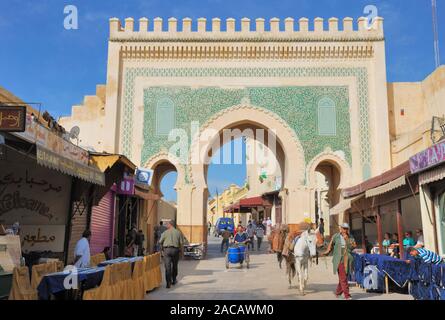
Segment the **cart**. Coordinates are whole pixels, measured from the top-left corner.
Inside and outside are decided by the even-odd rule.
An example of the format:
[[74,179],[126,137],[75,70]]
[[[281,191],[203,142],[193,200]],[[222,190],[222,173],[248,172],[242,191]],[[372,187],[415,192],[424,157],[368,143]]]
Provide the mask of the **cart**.
[[230,264],[240,264],[240,266],[242,269],[244,261],[246,263],[246,267],[249,268],[250,258],[248,251],[247,244],[245,243],[242,243],[238,244],[232,244],[227,251],[225,257],[225,261],[226,269],[230,269]]

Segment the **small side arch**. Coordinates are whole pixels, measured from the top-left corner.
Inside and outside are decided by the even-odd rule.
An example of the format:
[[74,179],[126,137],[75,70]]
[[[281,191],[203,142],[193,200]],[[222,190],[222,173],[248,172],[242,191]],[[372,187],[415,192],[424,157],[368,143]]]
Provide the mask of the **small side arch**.
[[351,169],[347,161],[340,156],[335,152],[328,148],[325,151],[319,154],[314,158],[310,161],[307,167],[307,186],[314,188],[316,183],[315,173],[317,168],[321,163],[326,162],[331,164],[335,166],[339,170],[340,174],[340,183],[338,188],[342,189],[348,187],[351,182]]

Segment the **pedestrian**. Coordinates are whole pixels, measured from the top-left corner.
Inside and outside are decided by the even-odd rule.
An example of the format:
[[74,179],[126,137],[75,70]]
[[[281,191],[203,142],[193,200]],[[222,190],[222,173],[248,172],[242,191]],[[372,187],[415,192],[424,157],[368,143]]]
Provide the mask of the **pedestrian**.
[[137,231],[136,239],[135,243],[138,249],[137,250],[137,255],[140,256],[144,256],[144,250],[143,246],[145,239],[145,237],[142,230],[141,229]]
[[159,241],[160,244],[164,253],[165,276],[166,280],[166,288],[169,288],[177,283],[178,267],[179,257],[181,248],[183,247],[184,241],[183,235],[174,226],[173,221],[168,221],[166,226],[167,230],[163,232]]
[[262,227],[259,225],[258,225],[255,230],[257,241],[257,250],[260,251],[260,250],[264,235],[264,231]]
[[343,223],[340,227],[340,232],[336,233],[329,244],[327,249],[322,255],[326,256],[331,252],[333,252],[333,257],[332,261],[334,274],[338,272],[339,282],[335,294],[337,298],[344,294],[345,300],[350,300],[351,296],[349,292],[348,278],[348,274],[351,270],[353,264],[353,260],[352,251],[356,246],[354,239],[350,236],[349,231],[350,228],[348,223]]
[[212,224],[209,220],[208,225],[208,235],[212,234],[211,233]]
[[222,232],[221,253],[225,253],[228,250],[230,237],[231,237],[231,234],[227,229],[223,229]]
[[74,255],[74,266],[77,268],[86,268],[90,266],[90,247],[91,231],[87,229],[83,232],[82,237],[77,243],[75,248]]
[[159,225],[159,229],[161,236],[167,229],[166,227],[163,223],[163,221],[160,221]]
[[269,235],[271,234],[272,228],[272,222],[269,216],[266,221],[266,234]]
[[154,251],[155,253],[160,251],[159,244],[160,236],[161,238],[160,226],[156,225],[154,227]]
[[247,226],[246,231],[248,239],[248,244],[247,242],[248,248],[248,249],[252,249],[253,252],[254,250],[254,241],[255,231],[256,231],[254,226],[252,222],[250,221],[249,221]]
[[324,231],[325,233],[324,224],[324,220],[325,219],[321,218],[319,220],[319,225],[318,229],[320,234],[321,234],[322,237],[324,237]]
[[127,254],[130,256],[136,257],[138,255],[138,251],[137,238],[138,231],[136,225],[137,224],[132,224],[132,228],[129,233],[128,235]]

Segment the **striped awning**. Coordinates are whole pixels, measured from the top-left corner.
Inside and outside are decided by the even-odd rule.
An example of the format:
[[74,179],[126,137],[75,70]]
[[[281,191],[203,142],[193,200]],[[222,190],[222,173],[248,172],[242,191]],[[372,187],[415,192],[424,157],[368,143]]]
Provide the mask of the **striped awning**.
[[337,205],[330,209],[330,214],[331,216],[340,214],[350,209],[352,205],[352,203],[359,199],[364,197],[365,195],[364,193],[357,196],[350,198],[341,200]]
[[368,198],[373,197],[390,191],[398,188],[405,185],[406,183],[406,177],[407,176],[403,175],[402,176],[390,182],[375,188],[367,190],[365,194],[367,199]]
[[444,179],[445,179],[445,165],[441,165],[443,166],[438,167],[435,169],[424,172],[420,174],[419,175],[419,184],[421,185],[430,183]]

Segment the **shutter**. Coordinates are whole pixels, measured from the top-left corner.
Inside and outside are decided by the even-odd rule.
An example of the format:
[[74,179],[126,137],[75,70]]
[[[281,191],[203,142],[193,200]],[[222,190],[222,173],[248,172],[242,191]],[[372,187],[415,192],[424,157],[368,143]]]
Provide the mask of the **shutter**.
[[72,265],[74,258],[74,253],[75,247],[77,243],[82,237],[82,235],[85,230],[87,226],[87,208],[84,201],[78,201],[73,203],[73,218],[71,219],[71,223],[70,238],[69,242],[67,263]]
[[113,191],[109,191],[99,202],[98,206],[93,206],[92,211],[91,222],[90,227],[92,235],[90,243],[91,255],[97,254],[102,252],[105,247],[109,247],[112,248],[113,241],[113,237],[114,207],[115,193]]

